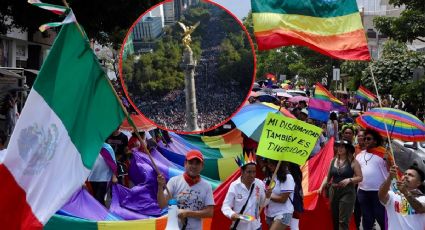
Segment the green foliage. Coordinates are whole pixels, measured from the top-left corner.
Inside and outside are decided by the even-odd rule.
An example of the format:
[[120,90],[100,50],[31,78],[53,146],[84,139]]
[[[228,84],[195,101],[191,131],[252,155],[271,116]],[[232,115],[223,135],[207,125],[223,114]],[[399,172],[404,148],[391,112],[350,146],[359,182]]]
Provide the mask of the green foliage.
[[250,83],[253,76],[254,59],[250,43],[246,34],[242,29],[239,23],[230,15],[223,11],[220,16],[219,25],[220,31],[226,34],[226,38],[221,41],[220,48],[221,52],[218,61],[218,66],[219,66],[217,75],[223,84],[227,84],[230,78],[242,87],[251,86],[246,82]]
[[348,76],[348,89],[352,91],[357,90],[357,89],[361,84],[361,80],[363,71],[367,68],[368,64],[368,62],[362,61],[345,61],[345,62],[341,64],[340,69],[341,67],[341,73],[347,74]]
[[384,34],[398,41],[405,42],[411,42],[416,39],[424,41],[422,37],[425,37],[425,5],[423,0],[390,0],[390,4],[397,6],[405,5],[406,9],[401,13],[400,17],[387,17],[383,16],[374,18],[375,27]]
[[402,98],[408,101],[415,102],[417,106],[423,104],[425,100],[423,93],[425,86],[423,79],[417,80],[413,79],[413,72],[419,67],[425,68],[425,55],[422,53],[409,51],[404,44],[389,40],[389,41],[384,44],[384,49],[382,58],[371,63],[368,68],[363,71],[362,83],[371,89],[373,86],[372,77],[370,71],[372,69],[380,94],[391,94],[396,98]]
[[158,41],[156,48],[154,52],[141,55],[135,62],[130,62],[133,57],[126,60],[123,64],[123,73],[125,77],[125,81],[127,86],[130,91],[144,98],[150,98],[149,92],[154,92],[158,95],[164,94],[174,89],[179,89],[183,88],[184,82],[184,78],[183,74],[180,70],[179,64],[181,63],[181,57],[182,49],[177,41],[164,43],[163,41]]
[[[183,46],[181,42],[182,30],[179,25],[176,24],[165,29],[163,37],[156,44],[153,53],[146,53],[137,58],[130,58],[123,63],[123,71],[127,88],[134,94],[146,100],[159,98],[152,98],[152,94],[156,97],[160,97],[172,90],[184,88],[184,76],[183,71],[180,67],[180,63],[182,62]],[[223,39],[220,44],[221,52],[218,58],[218,69],[217,75],[224,85],[231,79],[243,86],[251,85],[246,83],[248,79],[252,79],[253,69],[246,66],[253,66],[253,57],[250,46],[245,34],[241,30],[240,26],[232,17],[227,14],[221,14],[218,21],[221,31],[226,34],[227,38]],[[202,52],[201,45],[203,41],[208,42],[210,38],[205,32],[210,24],[209,20],[212,18],[212,13],[223,12],[219,8],[210,4],[201,4],[187,10],[182,21],[187,26],[194,25],[197,21],[201,22],[197,29],[191,34],[192,42],[190,46],[193,52],[195,60],[199,60]]]

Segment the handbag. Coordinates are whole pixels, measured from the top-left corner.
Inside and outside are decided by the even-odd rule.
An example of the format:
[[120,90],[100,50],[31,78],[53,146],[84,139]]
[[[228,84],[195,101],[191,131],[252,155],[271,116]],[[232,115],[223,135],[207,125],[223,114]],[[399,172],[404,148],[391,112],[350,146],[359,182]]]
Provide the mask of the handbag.
[[[250,197],[255,186],[255,182],[253,182],[253,184],[251,186],[250,192],[245,204],[244,205],[240,211],[239,214],[243,214],[244,211],[246,207]],[[240,219],[239,219],[235,221],[233,225],[232,225],[230,229],[232,230],[236,230],[237,227],[240,221]]]

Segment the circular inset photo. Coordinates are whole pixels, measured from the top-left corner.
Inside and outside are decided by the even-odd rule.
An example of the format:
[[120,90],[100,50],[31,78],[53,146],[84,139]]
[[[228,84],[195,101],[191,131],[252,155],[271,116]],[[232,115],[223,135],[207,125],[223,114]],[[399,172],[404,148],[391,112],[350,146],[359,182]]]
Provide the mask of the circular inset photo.
[[129,30],[122,46],[120,57],[120,76],[124,91],[134,109],[154,123],[160,128],[179,133],[199,133],[211,130],[225,123],[244,103],[247,98],[254,81],[255,71],[255,54],[252,42],[247,31],[240,21],[226,9],[214,2],[194,0],[190,1],[177,0],[162,2],[141,15]]

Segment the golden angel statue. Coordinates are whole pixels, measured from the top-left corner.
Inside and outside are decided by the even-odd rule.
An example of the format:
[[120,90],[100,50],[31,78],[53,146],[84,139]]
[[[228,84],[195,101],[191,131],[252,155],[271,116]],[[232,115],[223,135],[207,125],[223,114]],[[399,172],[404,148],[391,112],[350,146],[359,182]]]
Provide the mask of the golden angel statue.
[[191,26],[186,26],[181,22],[177,22],[183,30],[183,36],[182,41],[184,45],[188,48],[189,48],[191,41],[191,36],[190,34],[199,26],[200,22],[197,22],[195,25]]

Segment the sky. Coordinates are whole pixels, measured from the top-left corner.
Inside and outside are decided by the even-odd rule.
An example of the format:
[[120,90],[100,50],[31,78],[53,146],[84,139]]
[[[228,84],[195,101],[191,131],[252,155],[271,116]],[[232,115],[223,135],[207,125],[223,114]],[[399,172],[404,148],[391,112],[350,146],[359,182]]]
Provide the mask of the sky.
[[[229,10],[231,12],[236,15],[237,18],[242,19],[247,16],[249,11],[251,8],[251,0],[211,0],[223,6]],[[381,0],[356,0],[359,7],[359,8],[364,7],[366,11],[374,11],[379,10]]]
[[226,8],[236,16],[237,18],[242,19],[247,16],[251,8],[251,4],[250,0],[211,0],[221,5]]

